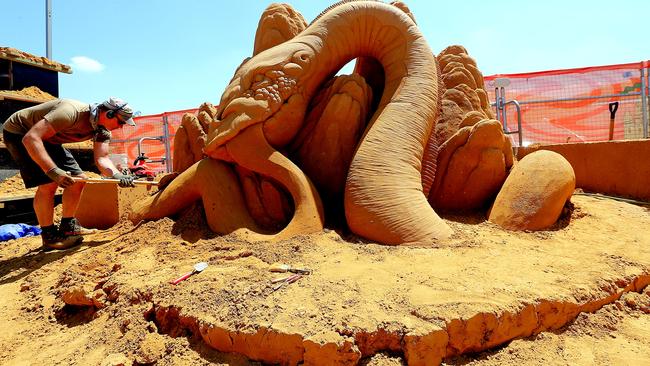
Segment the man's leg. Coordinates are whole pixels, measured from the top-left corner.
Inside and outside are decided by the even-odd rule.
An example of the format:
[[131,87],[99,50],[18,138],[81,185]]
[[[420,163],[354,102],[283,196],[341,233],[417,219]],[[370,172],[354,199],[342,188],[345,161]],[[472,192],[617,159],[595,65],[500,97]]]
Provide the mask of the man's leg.
[[[86,235],[95,233],[99,230],[83,228],[74,216],[76,212],[85,183],[78,182],[73,185],[65,189],[63,193],[63,208],[62,217],[60,225],[60,231],[66,235]],[[77,172],[72,174],[74,177],[87,178],[87,176],[81,172]]]
[[49,183],[38,186],[33,202],[33,206],[37,217],[38,222],[41,227],[48,227],[53,225],[54,199],[57,187],[57,183]]
[[[65,189],[64,188],[62,202],[63,206],[62,217],[65,218],[73,218],[78,206],[80,197],[85,183],[78,182]],[[79,175],[75,175],[75,177],[88,178],[83,174]]]
[[57,183],[48,183],[38,186],[35,194],[33,204],[37,219],[42,230],[41,236],[43,244],[46,249],[66,249],[79,244],[82,239],[80,236],[66,235],[60,232],[59,228],[53,224],[54,198],[57,188]]

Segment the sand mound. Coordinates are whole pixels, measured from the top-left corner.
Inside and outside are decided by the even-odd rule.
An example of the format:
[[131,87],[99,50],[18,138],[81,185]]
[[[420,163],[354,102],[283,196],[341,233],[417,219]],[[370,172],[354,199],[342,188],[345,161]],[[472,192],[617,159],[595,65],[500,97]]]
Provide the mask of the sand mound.
[[[7,242],[0,247],[0,294],[4,309],[0,316],[6,330],[0,334],[0,363],[94,364],[155,363],[162,365],[209,364],[249,365],[256,362],[288,364],[322,364],[327,360],[344,364],[384,365],[415,364],[524,364],[528,363],[613,364],[648,363],[650,355],[647,351],[650,295],[644,288],[650,281],[650,236],[639,228],[650,224],[649,210],[621,202],[574,195],[574,209],[549,231],[513,233],[501,230],[481,216],[445,219],[456,231],[451,247],[389,247],[368,243],[344,232],[329,231],[277,243],[249,242],[245,231],[216,238],[206,231],[200,210],[191,209],[177,221],[166,219],[133,227],[126,223],[88,238],[84,246],[68,252],[38,252],[39,238],[29,238]],[[274,292],[270,280],[283,275],[268,270],[276,261],[309,268],[314,272]],[[202,260],[211,265],[204,271],[175,286],[168,283]]]
[[31,86],[18,90],[0,90],[0,93],[7,95],[11,95],[19,97],[27,97],[35,99],[42,101],[48,101],[57,98],[46,92],[41,90],[35,86]]

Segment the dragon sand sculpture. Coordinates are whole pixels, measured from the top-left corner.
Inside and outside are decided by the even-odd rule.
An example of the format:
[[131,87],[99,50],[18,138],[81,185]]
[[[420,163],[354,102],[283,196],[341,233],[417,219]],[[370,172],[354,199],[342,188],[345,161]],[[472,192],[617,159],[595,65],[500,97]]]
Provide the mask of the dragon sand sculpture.
[[[202,105],[197,116],[186,114],[174,140],[174,179],[158,194],[134,205],[130,219],[137,221],[172,215],[201,199],[209,228],[220,235],[247,228],[259,239],[278,240],[323,230],[326,212],[329,222],[343,216],[352,233],[383,244],[440,243],[453,232],[435,211],[463,211],[486,207],[502,187],[514,162],[511,146],[490,108],[482,75],[463,46],[450,46],[435,57],[416,25],[410,10],[402,2],[346,1],[328,7],[308,27],[303,17],[288,4],[271,4],[262,15],[256,36],[253,55],[240,65],[216,108],[208,103]],[[542,189],[527,198],[533,202],[553,201],[554,223],[569,196],[571,172],[558,172],[567,179],[562,191],[547,199]],[[353,75],[334,76],[347,62],[357,59]],[[505,227],[524,228],[525,224],[508,224],[508,215],[499,215]],[[549,214],[548,210],[534,209],[524,215]]]

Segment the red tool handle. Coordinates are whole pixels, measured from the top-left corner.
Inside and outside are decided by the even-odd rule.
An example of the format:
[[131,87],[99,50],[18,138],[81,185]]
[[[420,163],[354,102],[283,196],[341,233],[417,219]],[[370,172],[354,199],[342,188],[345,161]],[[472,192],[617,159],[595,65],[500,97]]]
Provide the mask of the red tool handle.
[[175,285],[184,280],[190,277],[194,272],[195,271],[191,271],[172,281],[169,282],[174,285]]

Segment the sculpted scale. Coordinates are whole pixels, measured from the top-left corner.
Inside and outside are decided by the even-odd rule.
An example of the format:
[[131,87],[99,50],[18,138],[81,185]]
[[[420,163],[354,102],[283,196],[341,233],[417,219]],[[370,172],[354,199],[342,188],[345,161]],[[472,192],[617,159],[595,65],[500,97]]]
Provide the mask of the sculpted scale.
[[[287,4],[272,4],[263,12],[256,35],[253,56],[243,61],[224,92],[217,108],[205,102],[197,115],[186,114],[174,140],[174,175],[165,178],[166,187],[158,194],[133,206],[132,221],[170,216],[201,199],[209,228],[223,235],[244,228],[253,231],[260,240],[278,240],[323,230],[325,220],[346,225],[357,235],[384,244],[438,244],[453,233],[435,211],[471,211],[489,206],[505,182],[514,163],[510,142],[492,113],[479,69],[462,46],[450,46],[435,57],[415,23],[415,17],[402,2],[387,4],[376,1],[347,1],[330,6],[308,26],[302,16]],[[570,168],[552,171],[562,177],[562,191],[549,196],[544,189],[518,196],[522,188],[511,188],[507,199],[501,199],[494,222],[511,229],[525,229],[530,217],[551,215],[544,222],[555,222],[576,181]],[[356,59],[354,74],[334,76],[347,62]],[[510,205],[521,197],[538,206]],[[563,158],[547,155],[540,160]]]

